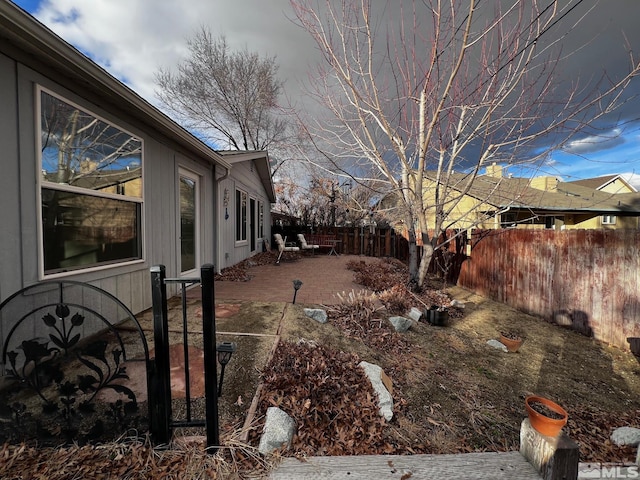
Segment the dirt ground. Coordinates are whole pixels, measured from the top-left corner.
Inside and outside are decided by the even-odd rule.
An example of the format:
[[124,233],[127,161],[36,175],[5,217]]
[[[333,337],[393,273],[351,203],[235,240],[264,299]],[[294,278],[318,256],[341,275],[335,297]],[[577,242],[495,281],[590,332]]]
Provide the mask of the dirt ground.
[[[374,446],[368,453],[382,453],[393,448],[394,452],[451,453],[474,451],[518,450],[520,424],[525,416],[524,398],[531,394],[546,396],[563,406],[569,412],[569,421],[564,431],[581,444],[581,461],[635,461],[635,449],[617,447],[608,440],[614,428],[625,425],[638,427],[640,408],[640,362],[631,354],[602,344],[592,339],[453,286],[447,290],[449,296],[466,304],[446,327],[435,327],[421,321],[401,337],[404,342],[400,350],[377,346],[373,348],[357,338],[350,338],[336,323],[329,309],[329,324],[319,324],[304,316],[303,305],[287,305],[282,321],[280,341],[295,343],[303,339],[341,351],[355,353],[359,359],[380,365],[393,381],[395,417],[385,426],[386,450]],[[488,340],[497,339],[502,331],[516,332],[526,340],[517,353],[504,353],[487,345]],[[263,401],[256,415],[255,431],[261,431],[260,418],[269,403]],[[383,319],[389,315],[381,310],[378,316]],[[349,414],[357,416],[359,411],[355,407]],[[293,450],[284,455],[296,454],[295,443]]]
[[[303,310],[308,305],[277,303],[237,303],[237,313],[217,322],[218,340],[236,341],[239,347],[226,371],[220,407],[223,434],[236,434],[246,420],[256,390],[269,371],[266,365],[277,338],[281,345],[312,341],[336,351],[355,353],[359,359],[380,365],[393,381],[394,418],[384,426],[385,447],[373,446],[367,453],[399,452],[434,453],[518,450],[520,425],[525,416],[524,399],[530,393],[547,397],[562,405],[569,414],[569,421],[564,431],[581,445],[581,461],[635,461],[635,449],[617,447],[608,440],[613,429],[624,425],[640,427],[640,360],[629,353],[602,344],[592,339],[456,287],[448,287],[447,294],[465,304],[445,327],[436,327],[420,321],[402,335],[402,347],[371,346],[361,340],[345,334],[338,324],[335,311],[328,309],[329,322],[321,325],[305,316]],[[504,353],[487,345],[487,340],[499,338],[502,331],[516,332],[526,340],[517,353]],[[274,403],[266,386],[261,393],[261,401],[253,415],[249,441],[256,444],[266,407]],[[340,414],[358,416],[358,401],[354,398],[352,410],[342,410]],[[295,446],[284,455],[315,453],[303,448],[297,450]],[[388,313],[379,308],[375,316],[386,323]],[[281,395],[296,395],[296,386],[291,386],[290,392],[282,391]],[[354,453],[347,448],[342,454]]]
[[[338,308],[328,308],[329,322],[321,325],[304,315],[304,304],[245,302],[216,305],[218,341],[235,341],[238,348],[227,368],[219,404],[222,444],[237,446],[245,441],[256,447],[268,405],[287,406],[300,425],[292,447],[282,455],[409,453],[449,453],[518,450],[520,423],[525,417],[524,398],[531,394],[546,396],[561,405],[570,415],[564,431],[580,444],[581,462],[634,462],[636,449],[616,447],[609,440],[612,430],[621,426],[640,427],[640,359],[618,349],[456,287],[446,288],[449,297],[464,303],[464,308],[453,310],[448,326],[436,327],[420,321],[404,334],[394,333],[387,320],[389,313],[376,302],[373,318],[348,330]],[[387,423],[370,409],[371,391],[368,381],[356,365],[361,359],[380,365],[393,382],[394,418]],[[503,330],[519,334],[526,341],[517,353],[505,353],[487,345],[488,340],[497,339]],[[201,346],[201,308],[197,301],[189,300],[189,344]],[[171,311],[170,336],[177,341],[182,337],[180,319],[175,304]],[[140,315],[140,322],[152,346],[151,313]],[[316,369],[318,384],[304,385],[301,372]],[[194,400],[191,413],[196,417],[202,414],[203,399]],[[184,414],[184,399],[173,400],[174,415]],[[201,429],[176,430],[176,437],[203,433]],[[33,463],[21,457],[15,468]],[[353,333],[359,328],[370,335],[359,336]],[[250,421],[246,437],[241,432]],[[336,434],[329,428],[339,424]]]

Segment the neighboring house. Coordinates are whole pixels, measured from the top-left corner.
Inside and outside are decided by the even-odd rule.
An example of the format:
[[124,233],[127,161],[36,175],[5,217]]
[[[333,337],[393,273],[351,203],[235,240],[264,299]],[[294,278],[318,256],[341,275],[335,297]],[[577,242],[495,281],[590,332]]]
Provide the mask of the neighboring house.
[[270,238],[270,205],[275,199],[266,152],[218,152],[214,151],[11,2],[0,1],[0,144],[2,148],[2,172],[0,194],[2,234],[0,289],[0,302],[21,288],[49,279],[67,279],[89,282],[113,293],[136,313],[151,306],[149,267],[164,263],[169,277],[198,276],[201,264],[214,263],[218,271],[262,250],[262,238]]
[[[569,183],[594,189],[600,191],[615,194],[636,193],[639,191],[620,175],[605,176],[575,181]],[[620,219],[614,214],[609,213],[596,218],[592,218],[589,223],[585,228],[616,228],[619,222],[626,228],[636,228],[640,227],[640,222],[637,218],[634,226],[632,220],[628,218],[624,219]]]
[[[598,228],[637,228],[640,215],[640,193],[611,193],[581,185],[577,182],[561,182],[555,177],[518,178],[502,176],[502,167],[492,164],[485,174],[478,176],[469,187],[470,176],[462,173],[452,173],[445,201],[459,202],[445,221],[446,228],[458,229],[481,228],[485,229],[512,228],[593,229]],[[431,172],[426,172],[424,193],[427,205],[434,205],[436,183]],[[388,198],[381,204],[381,209],[393,212],[391,205],[395,202]],[[427,211],[430,224],[434,224],[435,208]]]
[[639,191],[620,175],[607,175],[609,176],[604,176],[592,178],[573,181],[568,183],[579,185],[601,191],[605,192],[618,194],[619,193],[635,193]]

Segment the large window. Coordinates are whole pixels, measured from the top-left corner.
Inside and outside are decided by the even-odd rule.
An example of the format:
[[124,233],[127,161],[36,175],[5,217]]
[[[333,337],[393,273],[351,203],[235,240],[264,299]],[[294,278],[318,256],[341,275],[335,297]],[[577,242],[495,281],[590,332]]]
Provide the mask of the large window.
[[134,136],[86,111],[44,90],[40,90],[40,166],[43,270],[45,275],[141,259],[142,255],[142,141]]
[[247,241],[247,193],[241,190],[237,189],[236,191],[235,214],[236,212],[236,242],[242,242]]
[[198,264],[199,242],[199,176],[181,169],[179,182],[180,198],[180,255],[181,263],[180,270],[182,274],[195,270]]

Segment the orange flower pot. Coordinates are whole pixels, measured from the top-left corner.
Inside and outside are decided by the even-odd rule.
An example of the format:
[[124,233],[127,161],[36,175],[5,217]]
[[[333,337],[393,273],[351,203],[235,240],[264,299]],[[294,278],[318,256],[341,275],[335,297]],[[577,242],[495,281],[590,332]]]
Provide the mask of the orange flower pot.
[[[566,425],[568,417],[568,413],[560,406],[554,402],[546,398],[538,396],[528,396],[525,400],[525,405],[531,425],[537,431],[543,435],[554,437],[558,435],[561,429]],[[552,418],[538,411],[547,409],[562,418]],[[533,403],[541,405],[546,408],[538,409],[532,407]]]
[[499,342],[506,346],[508,351],[511,352],[515,352],[519,349],[523,342],[522,338],[513,339],[509,338],[504,335],[501,334]]

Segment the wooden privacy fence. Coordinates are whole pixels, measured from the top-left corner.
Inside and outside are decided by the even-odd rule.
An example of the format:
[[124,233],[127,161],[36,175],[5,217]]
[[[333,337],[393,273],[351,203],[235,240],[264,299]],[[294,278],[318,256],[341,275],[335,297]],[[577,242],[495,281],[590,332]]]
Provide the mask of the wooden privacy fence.
[[356,255],[362,255],[378,257],[391,257],[398,258],[404,261],[408,260],[408,245],[406,239],[396,233],[390,228],[376,228],[371,231],[369,227],[322,227],[314,228],[313,232],[299,227],[274,227],[271,233],[280,233],[290,239],[296,239],[297,233],[302,233],[306,236],[319,235],[327,235],[341,242],[335,247],[340,253]]
[[570,327],[608,343],[637,353],[640,336],[640,232],[633,230],[567,230],[563,231],[514,229],[507,230],[473,231],[471,256],[463,262],[458,281],[458,285],[521,310]]

